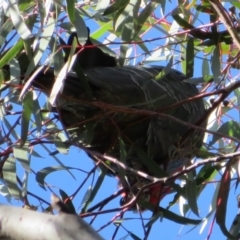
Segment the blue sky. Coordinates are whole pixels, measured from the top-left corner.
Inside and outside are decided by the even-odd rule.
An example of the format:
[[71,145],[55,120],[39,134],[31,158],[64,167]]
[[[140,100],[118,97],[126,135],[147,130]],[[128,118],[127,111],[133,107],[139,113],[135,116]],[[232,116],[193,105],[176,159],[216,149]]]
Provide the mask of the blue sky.
[[[92,169],[94,165],[83,151],[75,147],[71,147],[68,155],[57,154],[55,157],[59,158],[66,166],[78,168],[80,170],[71,170],[75,178],[65,171],[60,171],[49,175],[46,179],[46,181],[54,192],[59,196],[59,188],[63,190],[69,195],[73,194],[77,188],[86,177],[86,173],[82,172],[81,169],[88,171]],[[194,229],[194,226],[182,226],[164,219],[162,221],[158,220],[154,225],[149,238],[151,240],[159,239],[164,240],[180,239],[189,240],[194,238],[195,240],[206,239],[213,223],[211,236],[210,239],[224,239],[224,238],[217,224],[213,220],[213,215],[200,235],[200,231],[201,225]],[[116,239],[133,239],[128,235],[128,231],[134,233],[141,239],[143,236],[143,229],[139,214],[128,212],[124,214],[123,226],[128,230],[126,231],[121,226]],[[41,158],[32,157],[31,162],[31,168],[36,172],[47,166],[55,166],[59,164],[40,146],[37,146],[33,149],[40,154]],[[201,219],[209,213],[209,207],[216,189],[217,181],[209,184],[201,195],[198,201],[199,210]],[[116,178],[107,176],[104,181],[103,185],[100,190],[92,205],[102,200],[118,190],[118,184]],[[231,191],[228,203],[227,228],[229,228],[233,219],[238,211],[236,199],[238,193],[233,182],[231,186]],[[35,174],[30,172],[28,183],[29,191],[38,195],[50,202],[50,190],[45,191],[35,183]],[[79,213],[82,201],[88,189],[93,186],[98,176],[94,178],[91,176],[74,199],[73,202],[76,209]],[[118,212],[99,215],[93,223],[93,228],[98,229],[111,220]],[[115,229],[115,225],[111,224],[99,232],[106,239],[111,239],[113,233]],[[202,70],[202,61],[201,56],[195,63],[194,76],[201,76]],[[166,44],[166,39],[147,44],[150,49]],[[154,29],[146,34],[145,39],[151,39],[159,36],[159,32]],[[86,19],[86,24],[90,27],[92,35],[98,27],[92,20]],[[120,197],[110,202],[105,209],[115,208],[119,206]],[[172,199],[174,195],[169,195],[161,201],[161,206],[166,207]],[[18,176],[22,179],[24,174],[22,166],[18,162],[17,167]],[[144,212],[141,217],[146,220],[143,222],[146,224],[151,216],[151,212]],[[165,14],[169,12],[176,5],[176,1],[171,4],[167,4]],[[180,214],[179,208],[178,204],[171,208],[171,211]],[[39,203],[35,198],[29,197],[31,204],[38,205]],[[47,145],[52,152],[56,151],[55,145]],[[12,204],[21,206],[23,204],[12,199]],[[161,18],[160,7],[156,11],[156,16]],[[153,64],[165,65],[166,61],[160,61]],[[3,203],[7,202],[3,196],[0,196],[0,202]],[[187,217],[198,219],[192,212]],[[205,23],[209,20],[203,17],[199,19]],[[132,56],[136,53],[135,50],[139,53],[139,49],[133,49]],[[91,222],[91,217],[84,219]],[[181,65],[177,64],[178,69],[181,70]],[[99,40],[103,41],[108,34]],[[173,18],[168,18],[169,23]],[[233,118],[238,118],[234,114]],[[139,61],[143,60],[140,56]],[[115,46],[111,47],[116,50]],[[220,179],[219,175],[216,180]]]

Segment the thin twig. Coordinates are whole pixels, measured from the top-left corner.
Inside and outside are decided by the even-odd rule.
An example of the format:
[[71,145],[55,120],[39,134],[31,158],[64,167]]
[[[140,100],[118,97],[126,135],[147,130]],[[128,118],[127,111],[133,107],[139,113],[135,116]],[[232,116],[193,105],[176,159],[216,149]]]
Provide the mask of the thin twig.
[[240,51],[240,37],[239,37],[234,25],[229,15],[226,10],[219,1],[220,0],[210,0],[210,3],[214,9],[225,26],[232,38],[235,43],[239,49]]

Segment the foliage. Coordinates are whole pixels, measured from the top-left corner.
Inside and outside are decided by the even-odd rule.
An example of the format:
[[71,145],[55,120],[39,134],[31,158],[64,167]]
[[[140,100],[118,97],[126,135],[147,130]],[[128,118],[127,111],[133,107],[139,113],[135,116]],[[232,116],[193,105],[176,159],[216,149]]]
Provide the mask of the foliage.
[[[62,82],[65,74],[70,70],[76,56],[73,43],[68,62],[64,65],[63,46],[59,42],[59,37],[66,39],[71,31],[76,29],[81,45],[87,41],[87,24],[91,29],[91,38],[103,51],[112,55],[117,54],[120,65],[153,64],[166,64],[165,73],[171,68],[177,68],[186,74],[189,82],[199,84],[200,98],[204,98],[207,110],[205,118],[208,122],[203,148],[198,154],[199,158],[189,167],[165,179],[172,187],[174,194],[167,208],[160,207],[158,211],[146,203],[146,207],[154,212],[151,219],[143,220],[142,214],[136,215],[143,229],[145,239],[149,236],[152,226],[159,224],[157,220],[163,217],[176,223],[197,225],[216,220],[224,235],[231,239],[231,235],[226,225],[228,200],[231,184],[236,188],[238,187],[240,130],[239,119],[240,87],[238,70],[240,61],[239,14],[240,5],[238,1],[232,1],[223,7],[217,0],[191,1],[178,1],[178,7],[167,1],[118,0],[112,1],[105,0],[82,2],[66,1],[41,1],[19,0],[17,5],[14,0],[5,1],[1,13],[0,44],[1,134],[0,138],[1,148],[1,174],[8,191],[2,187],[0,193],[8,198],[16,199],[27,205],[36,204],[35,198],[39,201],[42,210],[48,209],[49,204],[36,190],[33,194],[29,189],[30,173],[35,174],[36,185],[52,191],[54,186],[49,185],[46,177],[57,171],[64,170],[69,174],[66,179],[59,179],[59,193],[66,202],[72,202],[78,196],[82,197],[81,216],[94,216],[91,222],[105,214],[112,213],[114,217],[109,223],[101,222],[100,229],[108,228],[111,223],[115,223],[116,228],[111,238],[116,239],[119,228],[124,229],[125,233],[133,239],[143,239],[140,233],[127,228],[129,219],[124,217],[126,209],[122,208],[113,200],[121,195],[121,189],[101,201],[97,197],[100,191],[105,188],[106,173],[102,171],[97,175],[97,164],[90,171],[82,164],[72,167],[62,162],[61,157],[63,153],[67,159],[71,145],[81,149],[81,145],[69,142],[68,135],[61,125],[58,118],[51,112],[51,106],[42,93],[31,87],[31,81],[43,66],[54,66],[57,81]],[[80,182],[76,183],[74,192],[67,197],[66,189],[62,189],[62,182],[74,177],[73,169],[85,173]],[[206,187],[210,182],[214,182],[214,192],[206,202],[204,208],[211,206],[210,211],[204,216],[198,205]],[[35,170],[34,160],[42,160],[43,150],[47,152],[49,161],[45,168]],[[178,204],[182,215],[172,212],[171,208]],[[239,230],[232,225],[231,233],[238,234]],[[62,87],[61,83],[55,91],[55,98]],[[124,146],[121,146],[121,160],[124,159]],[[87,125],[88,129],[88,138],[91,138],[91,126]],[[195,73],[200,74],[204,78],[192,78]],[[193,217],[186,217],[189,212],[195,213]],[[82,198],[84,185],[88,189]],[[55,102],[53,96],[49,103]],[[178,177],[180,181],[173,183]],[[16,170],[21,167],[21,173]],[[108,205],[112,200],[114,205]],[[58,163],[53,164],[52,159]],[[156,179],[161,182],[162,178]]]

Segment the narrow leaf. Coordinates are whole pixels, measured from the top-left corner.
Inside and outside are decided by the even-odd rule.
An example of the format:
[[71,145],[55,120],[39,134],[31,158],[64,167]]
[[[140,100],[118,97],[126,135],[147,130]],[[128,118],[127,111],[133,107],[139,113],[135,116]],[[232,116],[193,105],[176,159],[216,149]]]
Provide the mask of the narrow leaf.
[[68,154],[69,150],[69,148],[68,144],[66,144],[62,141],[60,137],[56,136],[54,139],[54,142],[57,149],[60,153],[64,154]]
[[[230,228],[230,231],[229,231],[231,235],[233,235],[235,238],[234,239],[238,238],[236,237],[239,236],[240,228],[240,214],[238,213],[235,217]],[[226,239],[229,240],[231,240],[231,238]]]
[[15,158],[19,161],[25,170],[30,172],[31,169],[30,168],[29,154],[29,150],[28,146],[24,145],[26,146],[19,147],[21,146],[14,146],[13,149],[13,154]]
[[71,0],[66,0],[67,6],[67,10],[68,16],[70,21],[73,22],[75,21],[75,2]]
[[23,109],[22,113],[21,130],[21,145],[22,147],[25,143],[27,139],[29,126],[30,118],[33,111],[33,93],[32,91],[28,91],[25,95],[23,99]]
[[189,38],[188,43],[187,41],[186,54],[186,74],[187,78],[189,78],[193,76],[194,68],[194,42],[193,38]]
[[221,180],[220,186],[217,198],[216,218],[216,221],[221,229],[224,235],[229,238],[233,238],[233,237],[228,231],[225,224],[226,218],[226,211],[228,198],[230,189],[231,175],[231,167],[232,166],[228,165],[227,166]]
[[63,89],[65,77],[69,69],[71,69],[73,64],[74,64],[75,60],[77,56],[77,54],[75,54],[72,58],[70,65],[67,61],[59,73],[54,84],[49,98],[49,101],[54,107],[55,103],[55,102],[59,93],[61,93],[62,88]]
[[0,68],[1,68],[5,65],[9,63],[9,61],[15,57],[23,48],[23,40],[21,39],[19,39],[16,44],[13,45],[3,57],[1,57],[0,62]]
[[134,38],[135,37],[139,36],[139,33],[142,27],[146,22],[149,17],[153,12],[154,10],[158,5],[157,3],[152,2],[148,2],[145,8],[141,11],[136,20],[136,23],[134,29],[135,27],[135,34]]
[[35,120],[35,122],[37,129],[37,135],[40,135],[42,126],[42,118],[40,106],[35,92],[33,92],[34,96],[33,105],[33,116]]
[[59,192],[61,196],[62,200],[72,214],[76,214],[75,208],[72,202],[69,197],[63,190],[59,189]]
[[76,10],[75,13],[75,17],[74,22],[71,23],[74,25],[77,32],[78,38],[79,43],[82,45],[84,45],[86,42],[88,38],[88,32],[85,22],[81,16]]
[[24,21],[24,19],[21,15],[19,10],[17,1],[13,0],[9,0],[10,4],[9,5],[9,10],[11,17],[11,19],[18,33],[21,37],[22,39],[26,39],[30,37],[32,35],[30,30],[28,28]]
[[160,217],[161,219],[163,215],[162,212],[158,211],[160,212],[156,212],[158,213],[154,214],[153,218],[152,216],[151,218],[147,223],[145,226],[145,228],[151,227]]
[[[170,211],[165,209],[166,208],[159,207],[159,211],[160,211],[163,217],[176,223],[177,223],[185,225],[189,225],[189,224],[193,225],[197,225],[201,223],[202,221],[201,219],[199,220],[192,219],[180,216]],[[148,208],[149,210],[150,208],[153,212],[155,208],[155,205],[148,203],[147,202]]]
[[[227,136],[234,137],[240,139],[240,124],[237,122],[233,120],[231,120],[229,121],[224,123],[218,128],[217,133],[219,133],[223,134]],[[213,145],[215,142],[222,138],[222,136],[217,135],[213,135],[212,141],[209,144],[209,146]]]
[[123,0],[119,1],[116,1],[111,4],[108,8],[106,8],[103,14],[104,15],[112,14],[113,13],[125,7],[126,7],[126,6],[129,2],[131,0]]
[[103,182],[106,175],[106,171],[108,171],[104,168],[100,174],[100,176],[98,178],[96,183],[95,184],[95,185],[91,191],[89,192],[88,199],[85,199],[85,203],[83,207],[82,212],[86,212],[87,208],[91,202],[92,202],[99,190],[102,185]]
[[2,169],[3,174],[3,178],[5,181],[9,191],[12,196],[16,199],[20,199],[21,197],[21,191],[18,186],[17,184],[16,173],[16,161],[13,157],[9,157],[5,162],[3,166],[3,171]]
[[188,202],[189,206],[193,213],[195,213],[199,218],[199,215],[197,203],[197,189],[196,182],[191,180],[187,180],[186,187],[186,195]]
[[64,166],[51,166],[53,167],[48,167],[41,169],[38,173],[37,171],[36,177],[36,181],[39,185],[41,187],[44,189],[45,189],[44,182],[46,177],[51,173],[62,170],[67,170],[72,169],[79,170],[76,168]]
[[168,63],[160,73],[156,76],[155,77],[155,78],[158,82],[160,80],[170,72],[173,64],[173,57],[172,55]]
[[214,80],[215,83],[219,83],[221,74],[221,56],[220,58],[221,54],[220,51],[219,46],[216,46],[214,50],[213,55],[211,59],[211,69],[213,74]]

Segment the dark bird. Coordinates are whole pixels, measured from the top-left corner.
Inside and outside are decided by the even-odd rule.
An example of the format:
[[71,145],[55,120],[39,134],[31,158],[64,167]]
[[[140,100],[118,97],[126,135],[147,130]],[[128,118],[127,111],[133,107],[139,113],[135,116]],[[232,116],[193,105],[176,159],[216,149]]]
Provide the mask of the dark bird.
[[[78,63],[83,69],[92,97],[89,101],[89,94],[84,86],[86,82],[81,79],[73,72],[69,72],[65,78],[64,89],[58,96],[56,103],[60,120],[68,130],[72,141],[78,141],[88,149],[101,154],[114,157],[132,169],[145,172],[151,176],[159,177],[163,170],[169,175],[188,165],[202,144],[204,131],[192,129],[186,124],[197,124],[199,120],[205,113],[205,107],[202,99],[186,102],[175,107],[170,106],[195,96],[199,93],[195,85],[185,82],[185,75],[173,69],[166,75],[157,81],[156,76],[165,68],[160,66],[129,66],[119,67],[106,64],[95,59],[108,58],[106,54],[96,50],[93,55],[82,55],[77,59]],[[120,185],[124,187],[126,191],[121,203],[125,204],[146,184],[151,182],[131,172],[123,170],[118,165],[101,158],[112,175],[118,175]],[[33,86],[48,94],[51,92],[55,79],[54,72],[52,68],[41,72],[33,80]],[[157,204],[158,195],[162,188],[160,185],[146,190],[143,195],[143,199]],[[93,160],[97,161],[100,158],[92,153],[88,153]],[[82,56],[87,56],[87,65],[84,65]],[[185,125],[175,120],[183,121]],[[200,126],[205,127],[205,122]]]
[[[80,141],[85,147],[103,154],[107,154],[123,161],[128,166],[138,170],[144,171],[153,176],[155,175],[144,163],[144,155],[140,156],[143,151],[148,158],[152,160],[160,167],[170,174],[174,172],[178,169],[189,164],[192,157],[194,157],[197,151],[201,146],[204,132],[200,131],[193,131],[185,140],[181,141],[190,128],[187,126],[166,117],[157,116],[157,114],[151,114],[147,111],[160,111],[164,109],[163,113],[187,123],[195,124],[205,113],[204,103],[201,99],[183,104],[175,108],[167,107],[184,100],[185,100],[198,94],[198,90],[194,85],[184,82],[185,76],[179,72],[172,69],[170,73],[157,82],[154,77],[160,73],[164,68],[160,66],[127,66],[123,67],[98,67],[89,69],[84,71],[94,100],[89,101],[86,93],[83,89],[81,81],[75,73],[71,72],[67,74],[63,91],[58,97],[57,102],[57,108],[63,124],[69,131],[74,141]],[[54,76],[53,69],[49,69],[46,73],[41,72],[35,79],[33,85],[49,94],[54,83]],[[137,186],[137,190],[142,187],[136,185],[140,177],[131,176],[131,173],[126,173],[129,178],[129,187]],[[120,171],[117,166],[113,164],[109,164],[109,168],[112,169],[112,174],[116,174]],[[126,184],[120,179],[121,184],[126,188]],[[139,110],[146,110],[146,113],[142,112],[138,113]],[[96,156],[90,156],[96,160]]]

